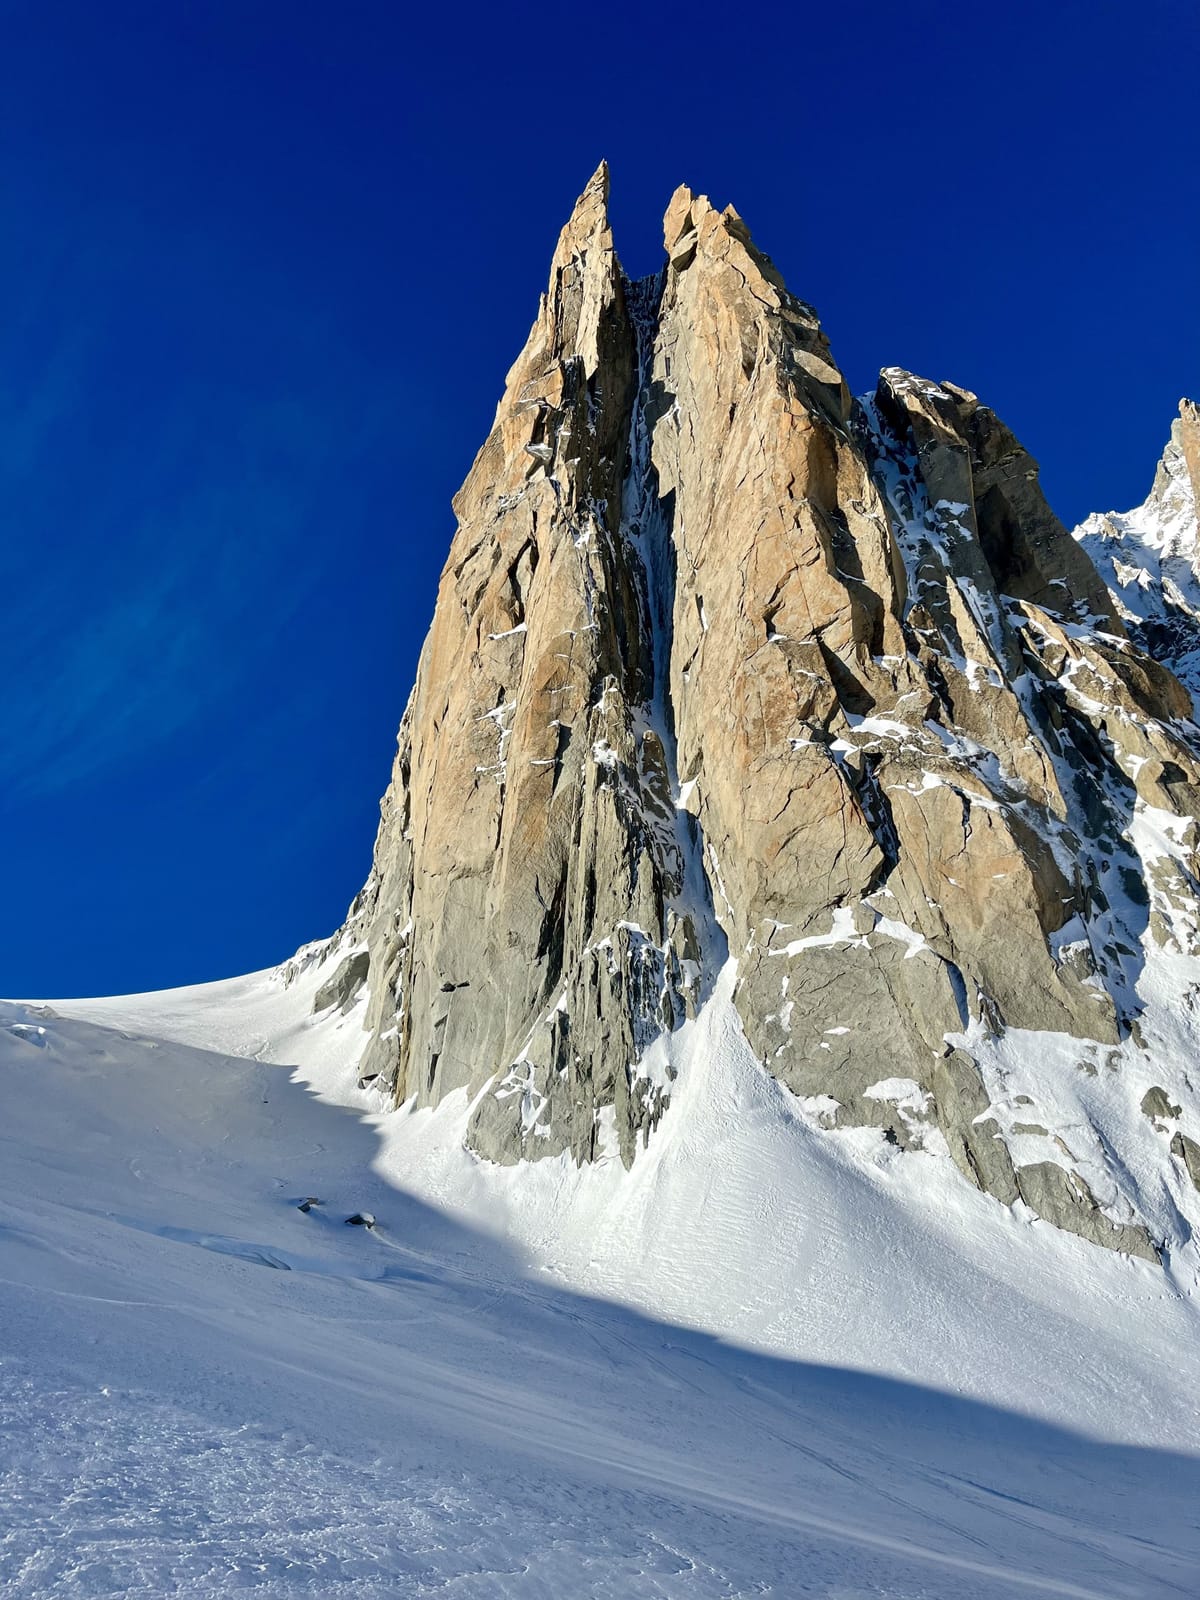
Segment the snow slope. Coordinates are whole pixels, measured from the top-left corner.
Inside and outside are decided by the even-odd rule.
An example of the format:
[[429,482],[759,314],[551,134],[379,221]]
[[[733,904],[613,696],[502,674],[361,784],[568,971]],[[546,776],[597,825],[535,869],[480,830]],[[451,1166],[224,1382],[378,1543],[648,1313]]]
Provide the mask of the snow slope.
[[[308,1015],[324,971],[314,958],[287,987],[278,972],[155,996],[0,1008],[0,1578],[5,1596],[88,1595],[794,1596],[1193,1595],[1200,1548],[1200,1340],[1194,1279],[1184,1258],[1167,1271],[1097,1249],[978,1195],[935,1153],[898,1156],[874,1131],[827,1136],[752,1058],[735,1021],[727,971],[711,1004],[669,1044],[678,1077],[669,1116],[628,1175],[614,1159],[578,1172],[563,1159],[514,1169],[487,1168],[462,1151],[466,1101],[388,1114],[354,1085],[361,1017]],[[379,1218],[374,1232],[343,1223],[362,1209]]]

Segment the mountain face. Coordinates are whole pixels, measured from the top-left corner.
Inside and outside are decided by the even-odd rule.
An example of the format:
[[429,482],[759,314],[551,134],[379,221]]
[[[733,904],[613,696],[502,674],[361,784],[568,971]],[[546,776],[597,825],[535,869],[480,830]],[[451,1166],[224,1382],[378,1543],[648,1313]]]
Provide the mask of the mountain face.
[[1185,406],[1147,509],[1066,532],[1041,495],[1036,464],[994,413],[964,389],[887,368],[873,396],[852,399],[813,310],[791,294],[738,215],[680,188],[666,210],[663,272],[631,283],[614,253],[602,166],[562,231],[534,325],[454,508],[459,520],[400,737],[369,878],[336,942],[343,961],[316,1000],[329,1006],[370,988],[362,1076],[398,1103],[435,1104],[459,1089],[472,1098],[467,1144],[491,1162],[618,1153],[627,1167],[671,1106],[674,1038],[735,962],[734,1005],[752,1050],[818,1125],[950,1159],[972,1185],[1100,1244],[1159,1260],[1200,1216],[1200,1106],[1183,1049],[1161,1042],[1200,989],[1200,743],[1185,675],[1200,596],[1196,525],[1197,412]]

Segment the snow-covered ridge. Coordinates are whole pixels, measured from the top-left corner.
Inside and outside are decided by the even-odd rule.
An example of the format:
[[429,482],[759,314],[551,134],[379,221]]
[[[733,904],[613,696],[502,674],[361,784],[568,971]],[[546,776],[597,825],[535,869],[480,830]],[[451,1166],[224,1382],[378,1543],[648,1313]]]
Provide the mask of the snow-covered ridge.
[[1200,689],[1200,535],[1195,474],[1200,463],[1200,429],[1194,403],[1184,400],[1144,504],[1125,512],[1092,513],[1073,533],[1102,575],[1132,636],[1158,659],[1170,667],[1195,696]]

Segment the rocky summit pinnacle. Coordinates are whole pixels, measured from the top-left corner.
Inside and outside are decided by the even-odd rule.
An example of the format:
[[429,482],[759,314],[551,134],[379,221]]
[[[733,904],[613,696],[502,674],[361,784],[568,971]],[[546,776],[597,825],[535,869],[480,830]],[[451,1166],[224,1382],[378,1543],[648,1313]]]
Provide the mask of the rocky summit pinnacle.
[[[995,414],[965,389],[887,368],[874,394],[853,400],[812,307],[792,295],[737,213],[681,187],[666,209],[662,272],[630,282],[615,255],[602,164],[561,232],[535,321],[454,507],[458,523],[400,735],[369,878],[336,942],[343,962],[318,1003],[348,1002],[365,981],[368,1043],[359,1074],[398,1103],[469,1092],[468,1145],[492,1162],[617,1154],[628,1167],[669,1110],[675,1083],[668,1041],[704,1005],[727,962],[736,962],[735,1007],[752,1050],[823,1128],[872,1129],[894,1146],[946,1155],[975,1186],[1099,1243],[1155,1259],[1161,1250],[1121,1161],[1088,1160],[1025,1095],[1005,1095],[1003,1041],[1063,1040],[1092,1077],[1145,1050],[1143,977],[1149,951],[1196,956],[1200,750],[1188,691],[1152,654],[1154,633],[1094,560],[1096,539],[1073,539],[1044,501],[1034,461]],[[1195,408],[1185,417],[1164,487],[1196,481]]]

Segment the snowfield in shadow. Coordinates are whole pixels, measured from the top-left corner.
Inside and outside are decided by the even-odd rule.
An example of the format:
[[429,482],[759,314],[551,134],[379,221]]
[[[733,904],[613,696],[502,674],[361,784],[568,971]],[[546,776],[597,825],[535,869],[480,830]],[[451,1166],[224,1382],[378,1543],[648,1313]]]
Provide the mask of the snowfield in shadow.
[[518,1169],[489,1168],[462,1150],[467,1102],[388,1114],[355,1086],[360,1016],[309,1016],[319,967],[287,988],[272,973],[155,997],[0,1008],[0,1563],[13,1597],[151,1595],[594,1597],[793,1595],[940,1597],[1193,1595],[1200,1552],[1200,1346],[1193,1283],[1087,1245],[973,1192],[940,1162],[895,1155],[871,1129],[835,1141],[815,1130],[744,1046],[724,987],[677,1040],[672,1112],[628,1174],[615,1159],[579,1172],[565,1158]]

